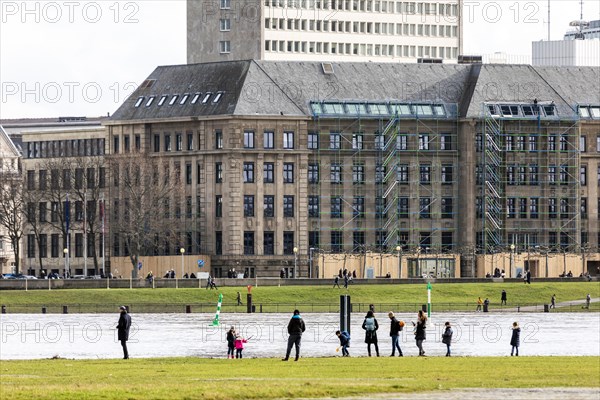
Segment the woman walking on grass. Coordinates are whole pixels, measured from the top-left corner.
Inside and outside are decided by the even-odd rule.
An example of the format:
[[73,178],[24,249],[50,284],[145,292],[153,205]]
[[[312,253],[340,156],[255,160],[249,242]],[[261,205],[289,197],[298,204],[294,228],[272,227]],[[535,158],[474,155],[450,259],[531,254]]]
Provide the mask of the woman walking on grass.
[[368,356],[371,357],[371,344],[374,344],[375,349],[377,357],[380,357],[378,346],[378,340],[377,336],[378,324],[377,320],[375,319],[373,311],[369,310],[361,327],[365,330],[365,343],[367,343]]
[[425,351],[423,350],[422,343],[426,338],[426,325],[427,317],[423,311],[419,309],[418,315],[418,319],[416,325],[413,321],[413,326],[416,326],[415,332],[415,336],[416,344],[419,349],[419,356],[425,356]]

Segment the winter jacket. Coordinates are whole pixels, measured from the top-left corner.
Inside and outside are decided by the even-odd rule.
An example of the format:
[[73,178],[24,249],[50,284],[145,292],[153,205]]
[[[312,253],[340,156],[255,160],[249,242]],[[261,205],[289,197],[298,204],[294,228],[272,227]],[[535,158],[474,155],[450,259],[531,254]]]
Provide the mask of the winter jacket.
[[302,334],[305,330],[305,325],[303,320],[300,315],[293,315],[288,325],[288,333],[291,335],[302,335]]
[[118,332],[118,340],[121,341],[127,341],[129,337],[129,332],[131,324],[131,318],[127,312],[125,311],[121,311],[120,317],[119,319],[117,328]]
[[228,331],[227,333],[227,337],[228,347],[233,348],[235,344],[235,337],[233,333],[234,332]]
[[342,346],[345,346],[350,347],[350,337],[348,332],[344,331],[340,334],[339,338],[341,347]]
[[449,345],[451,344],[451,343],[453,332],[450,326],[447,326],[445,329],[444,333],[442,335],[442,343]]
[[519,327],[515,327],[517,328],[512,328],[512,335],[511,340],[510,342],[511,346],[516,346],[517,348],[520,344],[520,331],[521,331]]
[[399,325],[399,321],[394,317],[391,318],[390,327],[390,336],[398,336],[401,329]]
[[426,325],[425,321],[421,320],[418,320],[416,326],[415,339],[418,340],[426,340]]
[[244,347],[243,343],[247,343],[247,339],[237,338],[235,340],[235,348],[238,349],[243,349]]

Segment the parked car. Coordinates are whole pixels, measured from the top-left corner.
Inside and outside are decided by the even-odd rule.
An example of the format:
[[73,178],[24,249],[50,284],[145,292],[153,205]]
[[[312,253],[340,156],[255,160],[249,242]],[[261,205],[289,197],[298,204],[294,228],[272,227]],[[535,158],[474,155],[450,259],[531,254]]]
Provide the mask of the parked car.
[[86,276],[84,275],[74,275],[70,278],[73,279],[86,279]]
[[38,278],[34,276],[30,275],[21,275],[16,279],[30,279],[37,280]]

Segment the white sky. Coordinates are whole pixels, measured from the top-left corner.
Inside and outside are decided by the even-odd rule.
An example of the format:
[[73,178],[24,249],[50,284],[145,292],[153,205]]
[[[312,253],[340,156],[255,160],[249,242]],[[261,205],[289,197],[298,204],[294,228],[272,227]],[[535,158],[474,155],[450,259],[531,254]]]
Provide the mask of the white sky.
[[[90,1],[68,0],[46,1],[0,0],[0,119],[70,116],[98,116],[113,113],[139,83],[143,81],[157,65],[185,64],[186,60],[186,0],[102,0]],[[531,54],[531,42],[547,38],[548,0],[464,0],[465,54],[489,54],[497,52],[526,56]],[[562,39],[570,21],[579,19],[580,11],[579,0],[551,0],[551,40]],[[584,19],[592,20],[600,19],[600,0],[584,0]],[[219,0],[201,0],[215,2]]]

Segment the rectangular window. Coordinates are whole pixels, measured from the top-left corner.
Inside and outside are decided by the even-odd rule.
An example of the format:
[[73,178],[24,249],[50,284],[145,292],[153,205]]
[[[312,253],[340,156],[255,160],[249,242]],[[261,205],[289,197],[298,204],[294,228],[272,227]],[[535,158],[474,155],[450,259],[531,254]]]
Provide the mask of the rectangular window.
[[283,252],[285,255],[289,255],[294,254],[294,232],[288,231],[284,231],[283,234]]
[[353,133],[352,138],[352,149],[356,150],[360,150],[363,149],[363,135],[360,133]]
[[397,137],[396,142],[396,146],[397,150],[403,150],[401,151],[408,150],[408,135],[406,134],[399,134]]
[[283,166],[283,183],[294,183],[294,163],[284,163]]
[[454,214],[453,211],[453,198],[442,198],[441,201],[441,218],[448,219],[452,219]]
[[274,147],[274,132],[272,131],[264,131],[263,136],[263,148],[266,149],[273,149]]
[[559,138],[559,147],[560,151],[567,151],[568,144],[568,140],[567,135],[561,134]]
[[252,231],[245,231],[244,234],[244,255],[254,255],[254,232]]
[[548,218],[551,219],[556,219],[557,217],[557,199],[555,198],[549,198],[548,201]]
[[319,204],[319,197],[317,196],[309,196],[308,199],[308,214],[309,218],[319,218],[320,211]]
[[528,138],[528,150],[531,152],[533,152],[538,150],[538,137],[534,135],[530,135]]
[[341,149],[341,134],[336,132],[331,132],[330,135],[330,149],[336,149],[334,150]]
[[75,233],[75,257],[83,257],[83,234],[79,233]]
[[265,195],[263,199],[263,204],[264,212],[263,214],[265,218],[270,218],[274,217],[274,196],[272,195]]
[[294,218],[294,196],[292,195],[286,195],[284,196],[283,197],[283,207],[284,217]]
[[331,218],[334,219],[342,218],[343,214],[342,203],[342,198],[337,196],[333,197],[332,196],[330,202],[331,208]]
[[528,208],[527,201],[529,199],[525,198],[519,198],[519,218],[524,219],[528,218],[527,217],[527,212]]
[[155,134],[153,138],[153,144],[154,152],[160,152],[160,136],[161,135]]
[[47,203],[45,202],[40,202],[38,206],[39,208],[39,221],[40,223],[47,222]]
[[556,151],[556,135],[552,135],[548,137],[548,150],[551,151]]
[[309,247],[314,248],[318,248],[320,245],[320,238],[319,231],[309,231]]
[[365,250],[365,232],[363,231],[354,231],[353,234],[353,252],[361,252]]
[[190,151],[194,150],[193,137],[193,133],[189,133],[188,131],[187,136],[187,150]]
[[419,134],[418,137],[418,149],[421,150],[429,150],[429,147],[430,139],[428,134]]
[[223,134],[221,130],[215,130],[215,148],[218,149],[222,149],[223,147]]
[[407,197],[399,197],[398,200],[398,218],[404,219],[409,218],[409,198]]
[[430,219],[431,217],[431,198],[427,197],[423,197],[419,198],[419,217],[422,219]]
[[427,185],[431,183],[431,166],[429,165],[420,165],[420,182],[421,184],[425,184]]
[[586,219],[588,218],[587,207],[587,199],[586,197],[582,197],[580,200],[580,215],[581,219]]
[[164,137],[164,151],[166,152],[170,152],[171,150],[171,135],[169,134],[165,134]]
[[244,195],[244,217],[254,217],[254,195]]
[[215,162],[215,183],[222,183],[223,181],[223,167],[221,162],[217,162],[216,164]]
[[447,133],[443,133],[440,137],[440,150],[447,150],[445,151],[453,150],[453,137],[451,134]]
[[516,218],[516,199],[514,198],[508,198],[506,199],[507,203],[507,218],[511,219]]
[[244,162],[243,167],[243,182],[246,183],[254,183],[254,163],[252,162]]
[[587,184],[587,166],[583,165],[581,166],[580,167],[580,182],[581,186],[586,186]]
[[248,148],[250,149],[255,147],[254,142],[254,131],[251,131],[247,130],[245,131],[244,132],[244,148]]
[[538,219],[539,217],[539,199],[537,198],[530,198],[529,200],[529,204],[530,218],[533,219]]
[[386,167],[382,165],[378,162],[375,167],[375,183],[377,184],[381,184],[384,182],[386,171]]
[[318,133],[314,132],[308,132],[308,149],[314,150],[319,148],[319,143],[318,139],[319,139]]
[[294,149],[294,132],[292,131],[285,131],[283,134],[283,148],[286,149]]
[[191,163],[186,163],[185,170],[185,178],[187,186],[192,184],[192,167]]
[[230,41],[220,41],[219,44],[220,53],[223,54],[230,53],[231,49],[231,45]]
[[407,164],[398,164],[397,167],[397,179],[398,183],[403,184],[408,184],[409,182],[409,165]]
[[58,258],[59,256],[59,235],[57,234],[52,234],[51,237],[51,257],[54,258]]
[[567,198],[561,198],[560,201],[560,218],[563,219],[567,219],[569,218],[570,210],[569,199]]
[[365,178],[365,171],[364,173],[365,168],[364,165],[353,165],[353,184],[364,184]]
[[176,151],[182,151],[183,149],[183,138],[181,133],[176,133],[175,137],[176,147]]
[[47,258],[47,235],[45,234],[40,234],[39,237],[39,254],[40,258]]
[[225,31],[230,31],[231,26],[231,22],[230,19],[226,18],[222,18],[221,20],[220,18],[220,31],[224,32]]
[[585,136],[580,136],[579,141],[579,149],[581,153],[586,152],[587,144],[587,137]]
[[[39,170],[39,190],[46,190],[47,188],[47,170]],[[83,169],[79,169],[81,172],[81,182],[83,179]],[[83,185],[80,181],[80,185],[76,187],[79,189],[83,188]]]
[[334,253],[341,253],[343,250],[343,232],[341,231],[331,231],[331,251]]
[[453,165],[449,164],[443,164],[441,167],[441,178],[442,184],[452,184],[453,182]]
[[27,257],[30,258],[35,258],[35,235],[31,234],[27,234]]
[[274,163],[264,163],[263,166],[263,182],[266,183],[274,183]]
[[365,216],[365,198],[361,196],[358,196],[353,198],[353,217],[356,218],[364,218]]
[[537,165],[530,165],[529,168],[529,184],[532,185],[539,185],[539,169]]
[[311,184],[318,184],[319,182],[319,164],[311,163],[312,164],[308,164],[308,183]]
[[549,166],[548,169],[548,183],[551,185],[555,185],[557,182],[557,167],[555,166]]
[[215,217],[217,218],[221,218],[223,215],[223,199],[222,195],[218,195],[216,196],[215,205]]
[[263,250],[264,248],[263,254],[266,255],[274,255],[274,232],[270,231],[265,231],[263,234]]
[[341,164],[331,164],[330,171],[330,180],[331,184],[341,184],[342,182],[342,168]]

